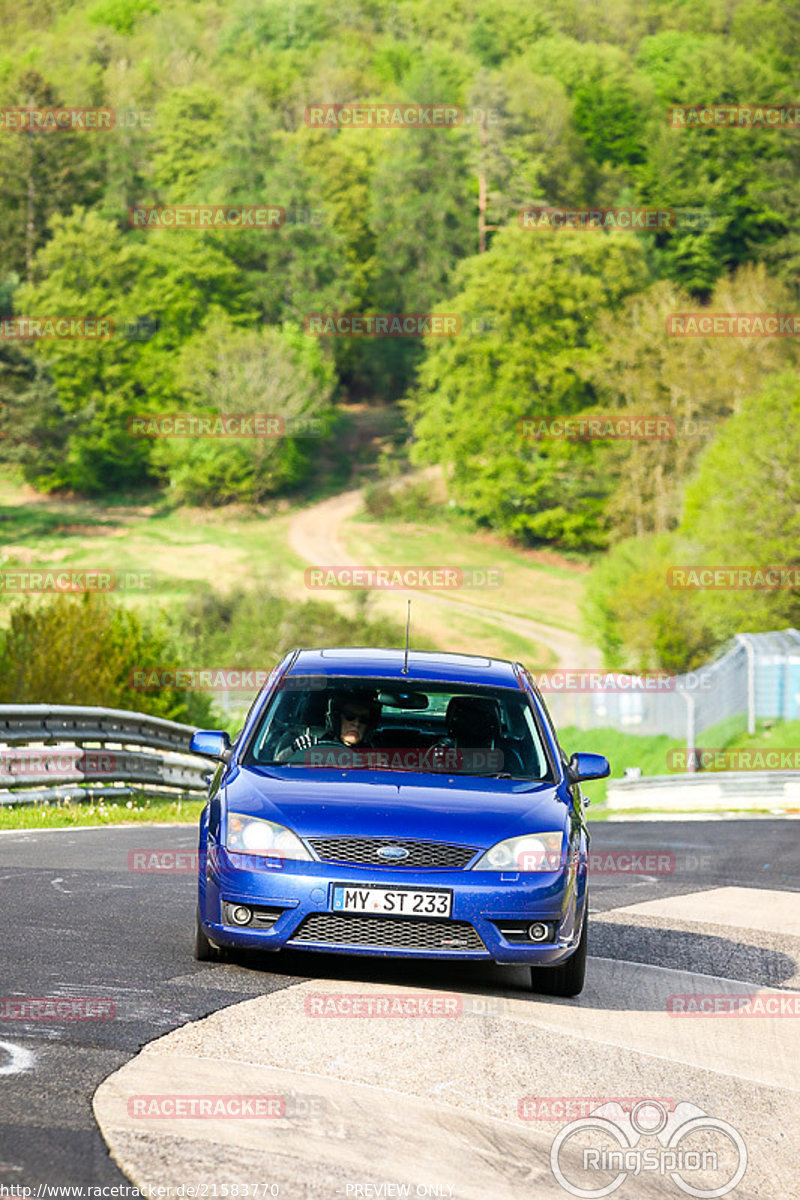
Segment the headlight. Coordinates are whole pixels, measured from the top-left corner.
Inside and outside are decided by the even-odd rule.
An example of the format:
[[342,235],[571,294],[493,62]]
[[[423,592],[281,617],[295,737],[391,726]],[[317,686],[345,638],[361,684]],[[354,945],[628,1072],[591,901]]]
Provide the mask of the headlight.
[[507,839],[498,843],[483,854],[473,868],[475,870],[484,870],[518,872],[542,872],[559,870],[566,864],[562,853],[563,833],[559,831],[523,835]]
[[226,846],[229,851],[261,856],[277,857],[294,860],[313,861],[312,856],[297,836],[285,826],[266,820],[228,812]]

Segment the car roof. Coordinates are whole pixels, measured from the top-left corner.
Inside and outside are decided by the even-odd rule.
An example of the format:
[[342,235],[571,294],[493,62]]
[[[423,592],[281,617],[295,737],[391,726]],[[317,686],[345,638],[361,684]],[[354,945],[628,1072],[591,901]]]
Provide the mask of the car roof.
[[381,648],[327,648],[298,651],[289,666],[287,675],[313,675],[391,678],[411,683],[415,680],[433,681],[462,684],[479,684],[517,689],[521,686],[513,664],[509,661],[478,656],[442,652],[408,651],[408,674],[403,673],[405,650]]

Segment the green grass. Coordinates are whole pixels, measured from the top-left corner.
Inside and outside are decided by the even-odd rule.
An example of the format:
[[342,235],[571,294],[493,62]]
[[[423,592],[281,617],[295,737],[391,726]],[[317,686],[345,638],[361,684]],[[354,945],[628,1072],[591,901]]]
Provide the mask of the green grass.
[[[285,503],[254,511],[233,507],[225,509],[196,509],[173,506],[159,493],[104,498],[102,502],[37,496],[28,490],[6,469],[0,477],[0,572],[12,569],[94,569],[113,572],[116,581],[133,574],[132,587],[115,589],[114,596],[137,607],[167,607],[181,603],[209,583],[220,591],[261,582],[277,592],[285,592],[290,572],[299,580],[306,565],[288,548],[286,532],[289,516]],[[0,624],[7,624],[9,607],[23,599],[23,593],[0,590]]]
[[343,525],[343,535],[348,551],[363,562],[402,566],[411,565],[441,565],[500,572],[500,586],[467,588],[445,592],[450,598],[518,616],[573,632],[581,629],[580,605],[588,572],[586,564],[569,561],[554,553],[526,551],[512,546],[499,538],[476,531],[462,518],[451,516],[444,507],[437,515],[436,524],[421,522],[388,523],[354,518]]
[[[559,730],[559,741],[569,756],[576,751],[599,753],[606,756],[611,766],[611,778],[622,778],[627,767],[639,767],[644,775],[661,775],[669,773],[667,751],[685,749],[685,741],[660,735],[650,737],[620,732],[614,729],[600,729],[582,730],[572,727],[564,727]],[[606,804],[607,780],[599,780],[583,785],[584,793],[591,799],[593,807]]]
[[[203,586],[222,590],[260,586],[291,599],[308,599],[304,561],[288,546],[288,527],[294,510],[286,499],[253,511],[237,505],[213,510],[175,506],[161,492],[124,493],[96,500],[38,495],[24,485],[15,469],[0,468],[0,573],[13,569],[92,570],[112,572],[115,580],[130,585],[115,587],[114,596],[144,612],[182,605]],[[578,606],[586,569],[559,561],[545,563],[476,532],[469,532],[442,508],[442,524],[392,528],[382,523],[353,525],[348,534],[358,542],[358,557],[381,564],[440,563],[501,570],[503,587],[470,589],[453,598],[487,610],[487,619],[473,611],[425,614],[425,629],[417,622],[417,631],[438,648],[521,659],[537,671],[553,665],[554,656],[545,643],[504,627],[495,612],[511,613],[568,629],[579,628]],[[387,605],[387,597],[371,594],[367,606],[404,623],[406,604]],[[27,594],[0,589],[0,627],[8,624],[10,608]],[[332,594],[323,599],[340,607],[341,599]]]
[[16,806],[0,805],[0,830],[66,828],[93,826],[174,823],[196,824],[204,805],[204,800],[186,799],[151,799],[141,796],[130,801],[130,809],[127,800],[102,802],[97,800],[72,802],[68,800]]
[[[644,776],[664,775],[683,772],[671,765],[667,756],[669,751],[686,752],[686,739],[675,739],[664,735],[644,736],[620,732],[614,729],[600,729],[582,730],[572,727],[564,727],[559,730],[559,740],[569,755],[577,750],[604,754],[611,764],[611,778],[622,778],[627,767],[639,767]],[[744,749],[785,749],[800,746],[800,721],[787,722],[759,720],[754,735],[733,731],[729,725],[721,725],[698,736],[697,742],[700,748],[733,751]],[[605,806],[607,793],[607,779],[585,784],[584,793],[592,799],[591,819],[602,819],[603,811],[596,806]],[[723,735],[724,728],[728,728],[727,741]]]

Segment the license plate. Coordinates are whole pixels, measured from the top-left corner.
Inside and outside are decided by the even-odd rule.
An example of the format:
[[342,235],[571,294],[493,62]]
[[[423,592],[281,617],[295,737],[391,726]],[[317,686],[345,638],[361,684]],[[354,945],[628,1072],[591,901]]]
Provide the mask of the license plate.
[[335,885],[333,889],[333,911],[381,914],[388,915],[450,917],[452,905],[452,892],[445,890],[394,888],[378,886],[363,887]]

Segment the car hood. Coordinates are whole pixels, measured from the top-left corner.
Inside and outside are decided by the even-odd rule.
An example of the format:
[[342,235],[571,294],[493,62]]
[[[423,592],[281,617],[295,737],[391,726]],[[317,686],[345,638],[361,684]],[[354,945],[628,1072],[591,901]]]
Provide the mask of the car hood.
[[342,771],[321,769],[238,767],[226,783],[227,809],[283,823],[303,837],[342,836],[409,838],[443,841],[486,848],[503,839],[523,833],[564,829],[569,809],[553,784],[480,778],[463,778],[380,771]]

